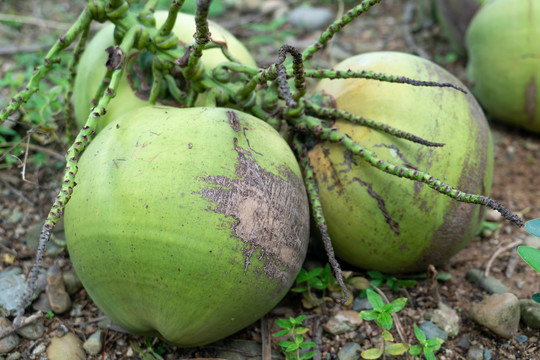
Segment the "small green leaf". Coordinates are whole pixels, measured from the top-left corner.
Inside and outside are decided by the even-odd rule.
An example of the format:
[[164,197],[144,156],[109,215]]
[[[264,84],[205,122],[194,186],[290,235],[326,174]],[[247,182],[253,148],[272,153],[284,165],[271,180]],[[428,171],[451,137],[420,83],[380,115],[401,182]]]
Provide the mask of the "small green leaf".
[[299,344],[303,343],[304,339],[303,335],[297,335],[295,338],[295,342],[297,345],[301,345]]
[[377,321],[380,326],[388,330],[390,330],[391,329],[393,324],[393,320],[390,314],[385,312],[382,312],[381,314],[380,312],[377,318]]
[[382,284],[383,283],[383,279],[373,279],[375,280],[371,280],[370,283],[372,285],[375,287],[379,288]]
[[399,355],[403,354],[409,350],[410,346],[409,344],[405,343],[395,343],[397,344],[392,344],[387,347],[385,352],[390,355]]
[[384,305],[384,303],[380,295],[373,290],[371,289],[367,289],[367,296],[369,303],[373,306],[374,310],[378,310],[382,308]]
[[540,273],[540,250],[531,247],[525,246],[519,246],[517,250],[519,254],[523,259],[525,261],[538,272]]
[[429,348],[425,347],[427,348],[424,348],[424,355],[426,359],[427,360],[437,360],[435,356],[433,351]]
[[308,283],[314,288],[318,290],[322,290],[326,289],[327,286],[324,284],[320,278],[312,278],[308,280]]
[[299,348],[298,344],[294,343],[292,343],[292,344],[287,347],[286,347],[285,351],[288,352],[295,351],[299,349]]
[[299,328],[295,328],[293,332],[295,335],[304,334],[309,331],[309,329],[302,327],[297,327]]
[[393,300],[390,304],[391,306],[390,305],[389,313],[395,313],[401,311],[405,306],[408,300],[408,299],[404,297]]
[[307,315],[301,315],[295,318],[290,317],[290,323],[294,325],[301,325],[304,320],[305,320],[306,316]]
[[384,329],[382,333],[382,338],[386,341],[394,341],[394,337],[392,335],[388,330]]
[[302,267],[302,270],[301,268],[297,277],[296,280],[297,283],[301,283],[306,281],[308,277],[308,272],[304,269]]
[[540,293],[535,293],[532,297],[532,298],[535,302],[540,303]]
[[367,274],[371,279],[384,279],[385,276],[380,272],[378,271],[368,271]]
[[422,345],[426,343],[426,336],[424,332],[415,324],[414,325],[414,333],[416,337],[418,340]]
[[524,227],[526,231],[527,231],[531,234],[537,237],[540,237],[540,218],[538,218],[526,222]]
[[289,333],[289,330],[287,329],[280,331],[272,335],[275,337],[278,337],[283,336]]
[[315,268],[310,271],[309,272],[309,278],[314,278],[318,276],[323,272],[323,268],[319,267],[317,268]]
[[383,353],[381,349],[374,348],[363,351],[361,354],[362,358],[367,359],[378,359],[382,354]]
[[285,329],[289,329],[292,328],[291,323],[289,320],[283,319],[277,319],[276,322],[276,324],[280,327]]
[[308,352],[301,355],[300,355],[299,359],[301,360],[305,359],[309,359],[313,358],[316,353],[316,352],[312,351],[314,352]]
[[439,350],[441,346],[444,342],[444,340],[440,338],[434,337],[436,338],[431,338],[426,341],[426,346],[430,348],[431,350],[435,351]]
[[313,342],[309,341],[310,342],[305,342],[299,345],[299,347],[303,349],[308,348],[314,347],[317,345]]
[[409,280],[399,279],[395,282],[400,286],[405,287],[415,286],[417,283],[417,281],[415,280]]
[[412,356],[416,356],[420,355],[422,351],[422,347],[418,345],[414,345],[410,347],[409,352]]
[[360,312],[359,315],[363,320],[368,321],[372,321],[378,318],[378,312],[374,310],[364,310]]
[[279,346],[283,348],[287,348],[292,345],[297,345],[293,342],[289,341],[282,341],[278,343]]

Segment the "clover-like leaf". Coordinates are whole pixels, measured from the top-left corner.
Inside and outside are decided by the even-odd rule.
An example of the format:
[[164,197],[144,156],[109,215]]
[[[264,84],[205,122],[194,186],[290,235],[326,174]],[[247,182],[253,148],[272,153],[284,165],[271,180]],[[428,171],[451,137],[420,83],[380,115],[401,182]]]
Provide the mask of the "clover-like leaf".
[[418,345],[412,345],[409,350],[409,354],[413,356],[417,356],[421,354],[422,350],[422,346]]

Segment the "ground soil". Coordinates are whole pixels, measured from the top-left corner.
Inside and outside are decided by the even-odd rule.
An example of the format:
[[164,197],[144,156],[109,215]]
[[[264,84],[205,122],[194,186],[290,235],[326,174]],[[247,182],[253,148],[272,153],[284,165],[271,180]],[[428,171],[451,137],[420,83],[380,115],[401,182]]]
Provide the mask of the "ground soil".
[[[520,344],[514,339],[506,340],[489,333],[472,322],[467,315],[472,304],[483,299],[487,292],[466,280],[465,275],[470,268],[485,269],[497,250],[527,236],[524,230],[503,222],[497,232],[487,237],[476,237],[466,248],[437,270],[450,273],[452,277],[449,281],[434,283],[425,279],[397,294],[386,288],[381,288],[390,299],[405,294],[410,300],[410,305],[398,315],[407,337],[412,343],[412,324],[420,322],[423,314],[437,306],[436,293],[448,306],[459,310],[462,319],[460,335],[445,342],[437,356],[441,359],[465,359],[466,351],[457,344],[464,337],[472,344],[479,344],[491,351],[492,359],[532,359],[538,357],[538,333],[522,326],[518,333],[528,336],[529,340]],[[3,167],[0,172],[1,213],[0,242],[0,272],[13,267],[22,267],[24,272],[28,272],[34,260],[35,250],[29,246],[29,230],[44,219],[56,194],[62,171],[49,166],[27,164],[23,181],[20,167]],[[514,211],[520,212],[525,220],[540,217],[540,186],[540,136],[492,122],[495,147],[495,172],[491,197],[503,203]],[[332,46],[340,47],[351,54],[377,50],[394,50],[411,52],[411,44],[405,40],[403,24],[404,1],[386,0],[345,29]],[[65,326],[84,340],[97,328],[97,321],[102,315],[82,289],[71,299],[83,310],[74,314],[58,315],[45,320],[46,332],[43,338],[34,341],[24,340],[16,350],[27,355],[41,343],[45,344]],[[520,298],[530,298],[533,293],[540,292],[540,276],[518,258],[515,248],[499,253],[490,266],[490,274],[504,282],[509,289]],[[408,22],[416,44],[434,59],[442,60],[442,65],[466,83],[465,72],[466,61],[462,59],[445,63],[451,50],[438,25],[424,19],[414,18]],[[299,294],[292,293],[264,319],[273,325],[275,319],[288,315],[307,314],[311,337],[322,333],[321,326],[336,310],[348,308],[329,301],[317,312],[302,309]],[[143,339],[111,328],[107,330],[103,352],[91,359],[136,359],[131,341],[142,348],[147,348]],[[375,327],[366,324],[363,329],[341,336],[324,333],[318,355],[325,359],[334,359],[340,347],[347,342],[357,342],[367,348],[378,333]],[[0,8],[1,12],[16,13],[62,22],[68,21],[60,15],[64,11],[75,16],[78,6],[63,2],[64,10],[46,8],[50,2],[27,2],[18,4],[3,4]],[[239,7],[229,7],[222,23],[248,42],[249,30],[239,25],[246,21],[257,22],[272,21],[271,15]],[[166,359],[211,358],[226,342],[193,349],[180,349],[164,346]],[[22,46],[32,45],[34,36],[42,28],[23,25],[17,36],[10,35],[9,28],[1,26],[0,30],[1,38]],[[261,341],[261,321],[229,338]],[[71,266],[67,252],[63,250],[45,259],[44,269],[57,262],[63,270],[69,270]],[[261,65],[267,65],[276,55],[275,46],[262,45],[253,53],[265,55],[258,60]],[[317,34],[297,34],[288,40],[301,47],[315,39]],[[326,49],[316,60],[322,65],[334,64],[338,53]],[[64,151],[61,145],[52,144],[45,153],[50,164]],[[14,59],[10,54],[0,58],[3,73]],[[345,269],[365,274],[345,265]],[[2,89],[1,96],[6,97],[6,89]],[[23,214],[13,219],[12,214]],[[279,350],[274,340],[273,348]],[[270,331],[277,330],[274,324]],[[332,5],[325,5],[337,11]]]

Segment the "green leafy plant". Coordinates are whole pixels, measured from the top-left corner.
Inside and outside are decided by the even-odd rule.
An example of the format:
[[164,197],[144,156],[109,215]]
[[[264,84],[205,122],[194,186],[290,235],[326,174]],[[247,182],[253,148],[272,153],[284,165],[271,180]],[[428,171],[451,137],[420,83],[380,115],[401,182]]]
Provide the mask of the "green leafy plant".
[[[324,268],[320,267],[308,271],[302,268],[299,273],[296,279],[296,286],[290,290],[294,292],[302,293],[303,297],[302,302],[304,307],[309,309],[317,306],[326,300],[332,300],[326,296],[326,290],[339,291],[340,287],[336,283],[336,279],[332,274],[332,270],[329,264],[326,264]],[[322,291],[321,299],[313,293],[313,289]]]
[[414,324],[414,333],[420,345],[411,345],[407,343],[393,343],[394,339],[390,331],[393,325],[393,320],[391,314],[396,313],[402,310],[406,304],[408,298],[398,298],[387,304],[384,304],[382,297],[372,289],[367,289],[366,293],[369,301],[374,310],[366,310],[359,313],[362,318],[367,321],[374,321],[383,330],[382,335],[382,347],[367,349],[361,353],[362,358],[367,359],[377,359],[382,356],[389,355],[401,355],[408,351],[412,356],[418,356],[423,353],[427,360],[436,360],[434,353],[440,348],[444,340],[437,338],[428,339],[423,331]]
[[423,353],[423,354],[427,360],[436,360],[434,353],[439,350],[441,346],[444,342],[444,340],[436,337],[428,339],[423,331],[414,323],[414,332],[415,336],[420,343],[420,345],[414,345],[409,348],[409,353],[414,356],[418,356]]
[[367,289],[366,292],[368,300],[373,307],[373,310],[365,310],[360,312],[359,315],[364,321],[374,321],[382,330],[382,348],[373,348],[363,351],[361,355],[364,359],[377,359],[385,354],[392,355],[400,355],[409,350],[409,344],[405,343],[393,343],[394,339],[389,330],[393,327],[393,320],[391,314],[399,312],[405,307],[408,298],[398,298],[387,304],[384,304],[382,297],[372,289]]
[[307,328],[301,326],[307,315],[301,315],[295,318],[291,317],[288,319],[280,319],[276,320],[276,324],[283,329],[272,336],[277,337],[287,335],[291,340],[278,342],[280,347],[281,347],[282,351],[288,360],[311,359],[315,354],[314,350],[301,354],[300,349],[308,349],[317,346],[313,341],[305,341],[304,334],[308,332]]
[[[518,252],[521,257],[525,261],[538,272],[540,273],[540,250],[538,249],[527,246],[518,246]],[[540,218],[532,220],[525,222],[525,230],[536,237],[540,237]],[[540,293],[535,293],[532,297],[533,300],[540,303]]]
[[55,315],[53,311],[49,311],[45,313],[44,316],[49,319],[55,318],[54,317]]

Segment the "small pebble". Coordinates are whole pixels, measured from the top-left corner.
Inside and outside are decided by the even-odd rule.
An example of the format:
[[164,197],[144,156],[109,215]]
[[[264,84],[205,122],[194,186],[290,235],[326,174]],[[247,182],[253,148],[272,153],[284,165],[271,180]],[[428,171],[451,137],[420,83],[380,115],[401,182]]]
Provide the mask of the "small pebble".
[[535,330],[540,330],[540,304],[535,302],[534,300],[528,299],[520,299],[520,308],[521,322],[525,325]]
[[[0,354],[5,354],[10,352],[18,346],[20,342],[20,337],[15,333],[13,333],[0,340]],[[3,317],[0,317],[0,331],[4,330],[11,327],[12,323],[7,319]]]
[[427,339],[435,338],[436,337],[442,339],[446,341],[448,338],[448,334],[444,331],[437,327],[433,322],[429,321],[426,321],[419,325],[419,327],[425,334]]
[[14,352],[10,354],[6,357],[6,360],[17,360],[21,359],[22,356],[21,353],[17,352]]
[[535,237],[537,236],[530,235],[525,238],[523,245],[528,246],[535,248],[540,249],[540,237]]
[[38,319],[32,323],[28,324],[28,325],[18,329],[16,332],[22,337],[30,340],[34,340],[38,339],[42,337],[45,331],[44,324],[44,318],[40,318]]
[[86,359],[86,355],[82,347],[82,344],[80,340],[75,334],[71,333],[67,333],[62,338],[54,337],[50,339],[49,347],[48,345],[47,350],[47,354],[48,360],[82,360]]
[[490,350],[488,348],[484,348],[483,353],[483,360],[491,360],[492,358],[492,356]]
[[341,360],[357,360],[361,359],[361,352],[362,350],[359,344],[350,342],[352,343],[347,343],[339,350],[338,355],[338,359]]
[[97,355],[102,350],[103,346],[103,332],[100,330],[98,330],[95,332],[84,342],[83,347],[86,352],[90,355]]
[[483,360],[483,348],[480,346],[478,345],[474,345],[470,347],[467,353],[466,358],[468,360]]
[[467,272],[466,277],[471,282],[475,283],[485,290],[493,294],[500,294],[507,293],[508,289],[502,282],[491,276],[486,277],[482,271],[478,269],[473,268]]
[[324,330],[332,334],[336,335],[341,334],[352,331],[358,328],[363,322],[363,321],[356,311],[352,310],[341,310],[331,317],[328,322],[324,326]]
[[458,335],[459,329],[460,318],[456,311],[443,303],[439,303],[439,308],[434,310],[431,317],[431,321],[441,329],[445,331],[450,337],[454,337]]
[[62,275],[59,268],[56,264],[50,267],[47,278],[47,294],[52,311],[57,314],[61,314],[67,311],[71,308],[71,300],[68,293],[66,291]]
[[368,297],[360,298],[362,297],[357,297],[354,299],[353,306],[353,310],[357,312],[359,312],[365,310],[369,310],[373,309],[372,305],[369,302],[367,298]]
[[32,351],[32,355],[34,359],[35,358],[40,355],[44,353],[46,351],[46,347],[43,343],[39,343]]
[[490,330],[497,335],[506,338],[511,338],[515,336],[519,328],[520,314],[520,308],[519,301],[515,295],[510,293],[503,294],[495,294],[488,297],[479,303],[474,304],[471,308],[469,314],[472,320]]
[[458,342],[457,346],[465,350],[469,349],[470,345],[471,345],[469,341],[464,337],[462,337]]
[[83,286],[74,269],[64,272],[62,275],[66,290],[69,295],[73,295],[77,293]]
[[[25,276],[21,273],[22,271],[19,267],[0,273],[0,316],[7,317],[14,315],[20,299],[26,288],[26,283]],[[37,292],[33,294],[32,299],[34,299],[39,295]]]
[[516,336],[516,338],[515,338],[518,343],[525,343],[528,339],[529,338],[525,335],[521,334],[521,335]]

